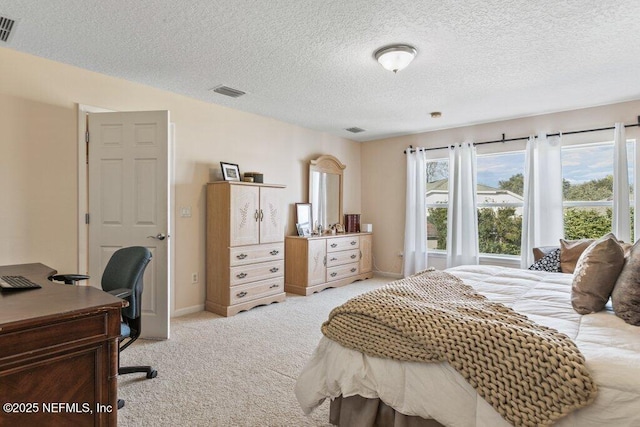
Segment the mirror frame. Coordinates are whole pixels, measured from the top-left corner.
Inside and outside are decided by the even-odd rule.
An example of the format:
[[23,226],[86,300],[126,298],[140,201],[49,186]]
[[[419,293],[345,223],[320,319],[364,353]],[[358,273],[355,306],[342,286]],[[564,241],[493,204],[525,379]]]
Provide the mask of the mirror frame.
[[313,172],[325,173],[339,175],[339,180],[338,223],[343,224],[343,183],[344,179],[343,172],[346,166],[335,157],[330,155],[323,155],[310,161],[309,172],[309,184],[308,199],[310,203],[312,199],[312,192],[313,182],[311,177]]

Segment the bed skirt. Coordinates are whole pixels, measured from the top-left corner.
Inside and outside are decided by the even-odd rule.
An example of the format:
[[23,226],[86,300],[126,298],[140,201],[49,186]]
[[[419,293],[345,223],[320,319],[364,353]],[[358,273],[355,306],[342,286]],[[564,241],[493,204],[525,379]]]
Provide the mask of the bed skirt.
[[418,416],[411,416],[399,413],[379,399],[369,399],[358,395],[345,398],[339,396],[331,401],[329,418],[331,424],[339,426],[352,427],[443,427],[443,425],[432,419],[425,419]]

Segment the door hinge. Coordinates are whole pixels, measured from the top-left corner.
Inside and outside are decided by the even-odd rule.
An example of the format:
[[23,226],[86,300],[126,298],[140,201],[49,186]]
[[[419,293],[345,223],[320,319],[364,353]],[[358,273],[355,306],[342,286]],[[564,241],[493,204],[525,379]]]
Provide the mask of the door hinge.
[[91,214],[87,213],[85,215],[85,224],[90,224],[90,215]]
[[88,145],[89,141],[89,133],[88,129],[85,133],[85,141]]

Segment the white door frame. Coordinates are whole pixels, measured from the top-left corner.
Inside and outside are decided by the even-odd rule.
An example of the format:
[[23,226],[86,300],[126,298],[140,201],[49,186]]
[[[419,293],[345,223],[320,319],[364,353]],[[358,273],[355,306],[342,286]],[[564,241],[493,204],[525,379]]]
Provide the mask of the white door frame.
[[[88,226],[85,219],[88,212],[88,175],[87,170],[86,117],[87,113],[110,112],[115,111],[98,107],[77,103],[78,117],[78,156],[77,160],[78,182],[78,248],[77,273],[88,274],[88,255],[89,251],[88,242]],[[168,144],[169,168],[168,174],[169,188],[170,229],[169,234],[171,238],[167,239],[169,268],[168,284],[170,288],[170,307],[169,318],[173,315],[175,308],[175,267],[174,246],[172,242],[175,238],[175,214],[175,199],[175,128],[174,124],[170,123]],[[92,286],[99,287],[99,283]]]

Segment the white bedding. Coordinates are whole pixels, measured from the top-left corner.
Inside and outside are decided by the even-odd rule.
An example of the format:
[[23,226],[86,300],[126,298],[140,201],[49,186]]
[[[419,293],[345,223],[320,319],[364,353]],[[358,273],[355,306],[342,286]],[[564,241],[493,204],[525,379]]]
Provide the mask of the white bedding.
[[[487,266],[463,266],[446,270],[460,278],[493,301],[498,301],[528,316],[532,321],[554,328],[570,337],[586,358],[587,366],[598,386],[598,394],[593,404],[573,412],[554,424],[560,427],[640,426],[640,328],[626,324],[613,313],[610,304],[600,313],[581,316],[572,309],[570,299],[572,275]],[[360,395],[369,398],[379,398],[401,413],[435,419],[446,427],[497,427],[510,425],[447,363],[429,363],[403,362],[367,356],[359,352],[351,350],[323,337],[297,380],[295,393],[302,408],[307,414],[329,397]]]

